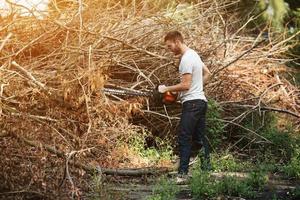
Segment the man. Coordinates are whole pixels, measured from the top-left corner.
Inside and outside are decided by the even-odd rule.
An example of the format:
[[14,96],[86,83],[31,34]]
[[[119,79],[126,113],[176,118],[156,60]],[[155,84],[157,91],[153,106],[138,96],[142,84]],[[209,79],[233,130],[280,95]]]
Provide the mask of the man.
[[183,177],[187,178],[190,157],[191,155],[192,143],[194,142],[199,146],[203,145],[204,149],[204,159],[201,167],[210,170],[210,155],[209,145],[205,133],[205,117],[207,109],[207,100],[204,94],[203,87],[204,84],[208,79],[211,74],[209,70],[204,64],[198,54],[192,49],[191,49],[184,43],[182,34],[177,31],[172,31],[167,33],[164,39],[167,48],[177,56],[181,56],[179,67],[179,72],[181,76],[181,80],[179,84],[169,86],[161,85],[157,88],[160,93],[164,93],[168,91],[173,92],[179,92],[179,97],[182,103],[182,113],[179,126],[178,145],[179,143],[179,153],[180,161],[178,171],[179,177],[183,178]]

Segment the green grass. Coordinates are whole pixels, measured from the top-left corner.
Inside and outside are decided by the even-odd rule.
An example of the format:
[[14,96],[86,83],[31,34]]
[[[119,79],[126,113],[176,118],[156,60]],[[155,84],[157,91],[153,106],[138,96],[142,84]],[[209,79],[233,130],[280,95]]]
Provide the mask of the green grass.
[[155,185],[151,196],[146,199],[149,200],[174,200],[176,196],[176,195],[179,191],[179,188],[174,181],[175,180],[169,179],[166,177],[162,177],[162,179],[161,177],[156,185]]
[[247,185],[248,185],[252,188],[257,189],[255,190],[261,191],[263,190],[268,181],[268,176],[266,171],[254,171],[250,173],[248,178],[246,180]]
[[195,172],[191,180],[190,185],[193,197],[196,199],[206,199],[213,198],[226,195],[233,196],[237,196],[246,198],[250,197],[254,197],[256,193],[256,188],[251,184],[260,182],[262,186],[262,181],[256,177],[251,177],[244,179],[246,180],[241,180],[236,177],[232,176],[226,176],[220,180],[215,179],[211,175],[206,172]]
[[248,184],[248,180],[240,180],[236,177],[230,176],[225,176],[224,179],[217,183],[217,190],[219,195],[225,195],[242,197],[246,198],[249,197],[253,197],[255,196],[255,192],[253,187],[251,186],[253,185]]
[[195,199],[202,199],[213,198],[226,195],[247,198],[255,198],[257,191],[262,191],[264,188],[268,180],[268,177],[266,173],[262,171],[252,172],[248,177],[243,179],[233,176],[228,175],[221,179],[217,179],[212,177],[209,173],[201,171],[197,171],[193,173],[192,178],[190,182],[190,186],[192,194]]
[[214,171],[219,172],[227,172],[225,171],[237,172],[246,171],[253,168],[254,167],[253,164],[247,161],[243,161],[235,158],[232,153],[226,152],[220,155],[216,154],[212,154],[211,159],[212,167]]
[[245,198],[254,198],[258,191],[262,191],[265,187],[268,181],[268,175],[269,170],[273,170],[274,167],[272,163],[259,163],[257,166],[247,161],[242,161],[236,158],[230,153],[227,152],[222,155],[212,154],[212,164],[214,172],[250,172],[246,178],[239,178],[235,176],[225,175],[225,178],[216,178],[212,176],[209,172],[201,171],[198,165],[193,168],[192,179],[191,177],[190,186],[194,199],[206,199],[213,198],[226,195],[233,196],[237,196]]

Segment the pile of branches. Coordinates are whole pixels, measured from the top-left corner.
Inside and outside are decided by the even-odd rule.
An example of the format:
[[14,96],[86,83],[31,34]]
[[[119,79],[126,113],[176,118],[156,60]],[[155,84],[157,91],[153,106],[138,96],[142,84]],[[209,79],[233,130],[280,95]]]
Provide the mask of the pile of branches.
[[216,100],[229,110],[233,107],[239,107],[244,113],[228,113],[228,123],[235,124],[253,110],[271,110],[289,114],[296,123],[300,116],[299,99],[299,90],[280,74],[288,71],[284,66],[281,54],[289,48],[288,44],[295,36],[288,37],[284,34],[274,38],[263,38],[261,33],[251,37],[245,30],[246,25],[251,22],[252,18],[242,25],[239,14],[228,12],[238,6],[238,2],[228,0],[218,4],[217,1],[198,1],[192,4],[179,4],[169,9],[161,9],[143,1],[139,2],[87,1],[70,1],[63,9],[56,5],[52,6],[48,15],[42,18],[35,15],[3,17],[0,22],[0,65],[0,124],[1,130],[0,137],[1,149],[0,160],[1,181],[0,190],[23,194],[45,195],[54,191],[63,190],[79,196],[87,186],[86,179],[87,173],[100,168],[102,173],[111,172],[102,168],[148,167],[154,165],[145,160],[130,148],[132,138],[143,135],[146,130],[157,130],[159,137],[170,137],[174,134],[181,107],[149,106],[145,98],[125,98],[104,95],[101,89],[107,85],[139,90],[147,90],[154,89],[158,83],[171,84],[178,82],[178,58],[174,58],[164,47],[163,36],[168,30],[179,30],[185,35],[187,45],[198,51],[213,75],[205,90],[208,98]]

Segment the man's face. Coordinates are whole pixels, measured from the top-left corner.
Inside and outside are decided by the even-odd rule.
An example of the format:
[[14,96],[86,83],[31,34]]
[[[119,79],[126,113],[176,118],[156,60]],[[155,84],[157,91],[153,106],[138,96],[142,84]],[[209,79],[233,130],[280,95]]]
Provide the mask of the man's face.
[[167,40],[165,43],[167,48],[176,55],[179,55],[181,52],[180,45],[180,41],[178,40],[173,41],[175,40]]

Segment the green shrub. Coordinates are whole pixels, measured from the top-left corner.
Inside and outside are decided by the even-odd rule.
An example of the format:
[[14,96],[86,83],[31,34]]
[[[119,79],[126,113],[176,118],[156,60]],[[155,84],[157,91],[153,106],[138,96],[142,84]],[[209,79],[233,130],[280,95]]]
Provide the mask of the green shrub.
[[[278,117],[273,113],[268,113],[261,115],[257,112],[254,112],[250,117],[250,115],[246,118],[244,120],[242,124],[243,126],[256,132],[260,135],[268,140],[270,142],[265,142],[255,143],[251,144],[250,148],[256,149],[256,160],[260,162],[270,161],[278,163],[279,161],[282,163],[288,162],[291,158],[295,150],[295,147],[300,140],[294,137],[294,130],[291,124],[285,124],[285,129],[279,129],[277,125],[278,123]],[[241,148],[242,148],[250,142],[245,139],[244,143],[240,142],[239,144]],[[243,129],[239,131],[244,131]]]
[[280,159],[285,161],[290,160],[294,150],[293,145],[294,143],[289,133],[287,132],[279,131],[278,129],[274,128],[270,128],[269,130],[265,130],[264,134],[262,135],[272,142],[273,143],[269,145],[265,145],[262,150],[270,150],[271,156],[275,156]]
[[134,151],[142,157],[148,160],[153,163],[157,163],[160,160],[171,160],[173,155],[173,151],[172,147],[169,142],[161,139],[157,137],[153,138],[154,141],[156,145],[156,147],[151,147],[147,148],[146,143],[146,137],[149,137],[150,133],[145,130],[142,130],[140,134],[133,134],[129,139],[129,144],[133,151]]
[[243,179],[233,176],[225,175],[225,177],[219,180],[212,177],[208,172],[202,171],[196,169],[193,171],[193,175],[190,182],[190,186],[192,194],[195,199],[207,199],[216,197],[222,195],[237,196],[247,198],[255,198],[257,191],[262,191],[267,183],[268,179],[267,171],[264,170],[266,169],[262,167],[258,170],[251,172],[247,178]]
[[250,173],[248,178],[245,181],[247,184],[248,185],[255,189],[259,190],[259,191],[263,190],[265,186],[268,181],[268,176],[266,172],[264,171],[255,171]]
[[221,172],[228,171],[234,172],[241,171],[247,171],[253,167],[251,163],[246,161],[242,161],[235,158],[234,157],[231,153],[227,152],[224,152],[226,153],[220,155],[214,154],[211,155],[211,161],[213,170],[218,172],[223,171]]
[[221,119],[222,119],[221,115],[223,111],[221,107],[217,102],[213,100],[209,100],[208,102],[207,121],[208,121],[206,130],[210,143],[211,144],[213,148],[215,148],[220,145],[224,131],[224,121],[223,123]]
[[300,152],[298,148],[298,150],[299,152],[295,153],[295,154],[291,159],[289,163],[285,166],[283,168],[284,173],[288,176],[290,177],[299,178],[300,178]]
[[258,163],[256,164],[256,168],[253,170],[256,171],[267,172],[274,173],[280,171],[280,169],[282,165],[277,163],[275,163],[277,162],[271,159],[267,160],[263,161],[265,162]]
[[259,182],[252,179],[250,179],[254,181],[250,182],[248,179],[244,180],[240,180],[236,177],[230,176],[226,176],[221,180],[216,180],[210,176],[207,172],[198,172],[194,173],[190,183],[192,194],[195,199],[206,199],[215,197],[221,195],[237,196],[244,197],[254,197],[255,195],[254,189],[251,184],[257,182]]
[[296,188],[292,190],[291,194],[294,200],[295,199],[300,199],[300,186],[297,186]]
[[211,197],[215,197],[213,196],[217,195],[217,188],[216,184],[211,178],[209,174],[209,173],[197,170],[196,169],[193,173],[193,175],[190,181],[190,186],[192,194],[195,199],[201,199]]
[[232,196],[247,197],[254,197],[255,193],[252,186],[248,184],[249,183],[245,180],[240,180],[236,177],[228,176],[226,176],[222,181],[221,180],[217,186],[218,193],[220,194]]

